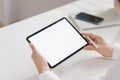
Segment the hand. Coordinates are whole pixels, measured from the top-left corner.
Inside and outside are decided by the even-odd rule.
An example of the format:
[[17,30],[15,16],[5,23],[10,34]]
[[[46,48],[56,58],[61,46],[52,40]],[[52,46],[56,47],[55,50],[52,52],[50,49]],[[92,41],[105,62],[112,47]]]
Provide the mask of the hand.
[[120,13],[120,1],[118,0],[114,0],[114,7],[117,12]]
[[85,46],[85,50],[93,50],[99,52],[102,56],[107,57],[112,57],[113,49],[113,48],[108,45],[101,36],[90,33],[83,33],[85,32],[81,33],[85,36],[87,36],[91,38],[98,46],[98,48],[97,48],[94,46],[93,45],[89,40],[89,44],[86,48]]
[[29,46],[31,47],[32,51],[32,58],[36,66],[39,73],[41,73],[45,71],[49,71],[50,70],[48,65],[46,59],[41,55],[40,54],[32,43],[30,43]]

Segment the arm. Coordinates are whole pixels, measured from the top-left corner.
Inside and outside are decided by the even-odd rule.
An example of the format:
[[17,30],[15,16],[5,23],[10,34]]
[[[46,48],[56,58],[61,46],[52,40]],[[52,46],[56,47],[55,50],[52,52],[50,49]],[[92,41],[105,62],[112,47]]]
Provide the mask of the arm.
[[87,36],[91,38],[98,46],[98,48],[94,47],[94,46],[89,40],[89,44],[86,48],[85,46],[85,50],[92,50],[96,51],[102,55],[102,56],[107,57],[113,57],[111,58],[116,59],[120,58],[120,43],[116,43],[114,47],[109,46],[107,43],[106,41],[105,43],[105,41],[101,36],[90,33],[81,33],[85,36]]
[[59,77],[52,72],[51,72],[46,60],[36,49],[33,44],[30,43],[29,46],[31,47],[32,51],[32,58],[35,64],[40,75],[39,76],[39,80],[60,80]]
[[105,57],[112,57],[113,59],[117,59],[114,65],[107,71],[106,75],[99,79],[102,80],[120,80],[119,71],[120,73],[120,43],[116,43],[114,47],[113,48],[108,45],[104,40],[103,38],[97,35],[90,33],[81,33],[85,36],[88,36],[100,47],[96,48],[89,42],[90,44],[84,49],[88,50],[92,50],[96,51]]
[[120,43],[116,43],[114,47],[112,58],[115,59],[116,59],[120,58]]
[[113,58],[116,59],[117,59],[114,64],[115,65],[111,65],[113,66],[108,70],[106,74],[103,78],[103,80],[120,80],[120,75],[119,77],[120,69],[120,59],[117,58],[120,58],[120,43],[117,43],[114,48],[113,54]]

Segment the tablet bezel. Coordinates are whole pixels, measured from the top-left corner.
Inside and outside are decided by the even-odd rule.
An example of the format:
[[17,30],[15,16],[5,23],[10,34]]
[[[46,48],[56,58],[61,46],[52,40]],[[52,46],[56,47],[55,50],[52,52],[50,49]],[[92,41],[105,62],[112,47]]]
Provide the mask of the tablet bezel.
[[43,28],[32,34],[27,37],[26,40],[27,40],[29,44],[30,43],[32,42],[28,39],[35,35],[41,32],[50,27],[53,27],[51,26],[59,22],[64,19],[72,26],[70,27],[73,27],[78,34],[85,40],[87,44],[86,44],[82,47],[72,53],[67,57],[60,61],[56,64],[53,66],[50,65],[48,61],[48,64],[50,68],[53,68],[57,66],[63,62],[67,59],[74,55],[75,54],[89,44],[88,42],[84,37],[83,35],[82,37],[82,35],[72,24],[67,18],[64,17],[51,24]]

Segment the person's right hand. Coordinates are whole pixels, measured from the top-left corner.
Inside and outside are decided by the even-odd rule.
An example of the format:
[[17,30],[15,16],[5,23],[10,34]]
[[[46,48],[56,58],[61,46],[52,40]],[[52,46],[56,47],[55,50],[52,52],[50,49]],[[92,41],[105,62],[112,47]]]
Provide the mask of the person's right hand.
[[91,38],[98,46],[98,48],[96,48],[89,40],[89,45],[85,47],[85,50],[93,50],[99,52],[102,56],[107,57],[112,57],[113,49],[113,48],[109,46],[101,36],[93,34],[94,33],[90,33],[82,32],[81,34],[85,36],[87,36]]

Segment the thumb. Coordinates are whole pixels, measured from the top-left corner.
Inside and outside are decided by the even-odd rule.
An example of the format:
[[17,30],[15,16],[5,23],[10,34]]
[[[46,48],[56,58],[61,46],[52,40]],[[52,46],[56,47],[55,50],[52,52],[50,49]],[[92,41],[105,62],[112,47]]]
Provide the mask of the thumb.
[[96,51],[96,48],[93,46],[87,46],[83,49],[88,50],[92,50]]
[[37,51],[35,47],[32,43],[29,43],[29,45],[33,52],[36,52]]

